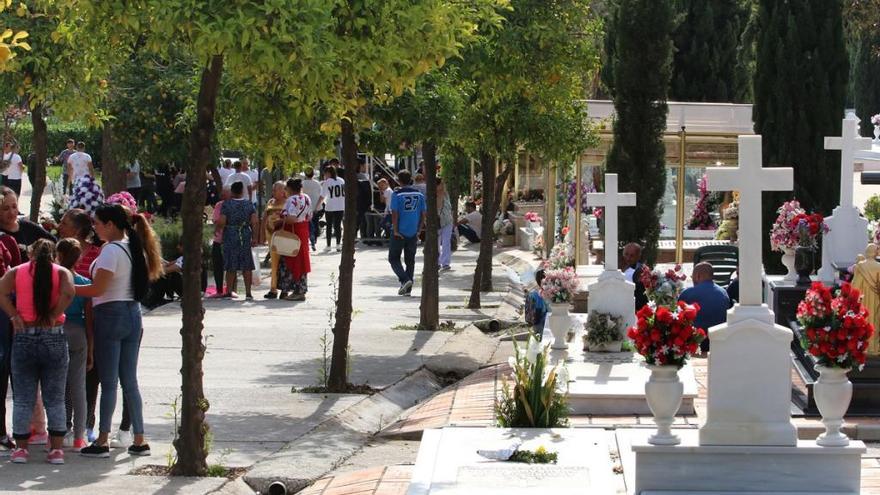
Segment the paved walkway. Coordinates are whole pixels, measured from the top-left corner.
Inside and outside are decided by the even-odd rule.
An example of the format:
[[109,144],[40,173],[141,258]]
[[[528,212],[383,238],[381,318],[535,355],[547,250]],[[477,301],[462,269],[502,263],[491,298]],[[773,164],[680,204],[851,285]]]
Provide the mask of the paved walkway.
[[[356,395],[322,395],[291,393],[291,388],[316,385],[323,358],[320,338],[331,335],[327,317],[331,309],[330,275],[338,271],[338,253],[314,255],[308,300],[300,303],[259,300],[267,286],[255,289],[256,301],[206,300],[205,331],[207,350],[204,366],[206,395],[211,404],[207,417],[213,433],[209,462],[233,466],[249,466],[315,427],[322,421],[363,398]],[[143,464],[166,464],[172,450],[170,444],[174,428],[174,401],[180,391],[180,309],[176,302],[147,313],[139,367],[139,378],[144,401],[146,430],[153,457],[132,459],[122,450],[113,450],[111,460],[91,460],[69,453],[65,467],[51,467],[44,463],[41,447],[32,448],[32,462],[25,466],[0,462],[0,490],[48,489],[79,493],[105,489],[114,494],[119,487],[137,487],[136,493],[203,493],[220,487],[222,480],[172,480],[124,475]],[[397,296],[397,282],[387,264],[387,251],[380,248],[359,249],[355,271],[354,314],[351,333],[351,381],[384,388],[422,366],[424,360],[437,352],[453,334],[449,332],[429,332],[406,330],[419,322],[419,281],[411,297]],[[489,307],[482,312],[464,309],[476,258],[475,246],[461,248],[453,257],[453,270],[442,274],[440,297],[441,319],[472,320],[489,316],[501,301],[501,293],[484,294],[483,303]],[[497,288],[506,288],[508,273],[499,265],[495,270]],[[7,425],[11,425],[11,400],[7,405]],[[121,402],[114,423],[119,423]]]

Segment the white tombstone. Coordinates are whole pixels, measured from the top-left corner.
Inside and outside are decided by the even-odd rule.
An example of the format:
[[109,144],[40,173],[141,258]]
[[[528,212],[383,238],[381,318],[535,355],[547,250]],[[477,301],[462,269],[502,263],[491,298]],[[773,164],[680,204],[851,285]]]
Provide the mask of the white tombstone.
[[604,207],[604,231],[605,269],[596,282],[588,286],[588,310],[622,316],[626,327],[635,325],[635,314],[634,283],[628,280],[618,268],[618,207],[636,206],[636,193],[618,193],[618,174],[605,174],[605,193],[587,193],[587,205],[594,207]]
[[842,137],[825,137],[825,150],[841,150],[841,169],[839,206],[834,209],[832,216],[825,219],[830,231],[823,234],[822,253],[822,265],[818,273],[819,279],[826,282],[833,282],[837,277],[835,266],[842,268],[856,263],[857,255],[862,252],[867,241],[868,220],[861,216],[853,201],[853,181],[855,152],[871,149],[871,139],[860,137],[858,128],[860,120],[853,112],[848,112],[842,123]]
[[761,226],[761,192],[769,190],[790,190],[793,184],[792,168],[762,168],[761,136],[739,136],[739,164],[736,168],[711,169],[707,172],[709,190],[740,191],[740,303],[728,312],[727,322],[708,329],[712,345],[709,357],[707,412],[698,436],[684,435],[679,446],[653,446],[642,440],[631,442],[636,464],[635,493],[674,491],[678,492],[791,493],[804,493],[807,486],[819,493],[859,493],[860,455],[866,451],[863,442],[851,442],[848,447],[824,448],[811,441],[798,441],[796,428],[791,422],[791,364],[789,350],[792,339],[792,330],[775,324],[773,312],[762,303],[761,290],[762,263],[761,248],[764,232]]

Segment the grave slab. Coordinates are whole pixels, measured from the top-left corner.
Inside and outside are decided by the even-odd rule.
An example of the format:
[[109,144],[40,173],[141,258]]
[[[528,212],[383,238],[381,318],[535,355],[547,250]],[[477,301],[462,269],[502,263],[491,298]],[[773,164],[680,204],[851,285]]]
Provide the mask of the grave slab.
[[[616,494],[620,484],[614,477],[610,454],[611,433],[597,429],[548,429],[456,428],[425,430],[422,440],[407,495],[520,495],[551,492],[555,495]],[[493,449],[514,439],[522,440],[522,448],[532,450],[541,446],[558,453],[558,464],[531,465],[488,460],[476,454],[478,449]]]
[[853,441],[848,447],[834,448],[817,446],[814,441],[799,441],[796,446],[782,447],[752,446],[700,446],[696,430],[674,430],[682,439],[680,446],[649,446],[647,440],[652,432],[644,429],[618,429],[615,433],[620,451],[628,493],[641,495],[683,493],[691,494],[730,493],[767,494],[773,493],[834,494],[859,494],[861,455],[867,451],[863,442]]
[[[578,330],[567,351],[552,351],[551,358],[555,361],[564,360],[569,374],[569,394],[568,401],[574,415],[606,415],[613,416],[637,414],[652,416],[645,397],[645,385],[650,375],[650,371],[644,364],[644,359],[639,355],[632,352],[609,353],[587,352],[583,351],[583,326],[588,316],[584,314],[573,314],[572,319]],[[698,387],[693,367],[689,363],[679,371],[679,377],[685,387],[678,415],[695,415],[694,402],[698,395]],[[552,338],[547,329],[543,338]]]

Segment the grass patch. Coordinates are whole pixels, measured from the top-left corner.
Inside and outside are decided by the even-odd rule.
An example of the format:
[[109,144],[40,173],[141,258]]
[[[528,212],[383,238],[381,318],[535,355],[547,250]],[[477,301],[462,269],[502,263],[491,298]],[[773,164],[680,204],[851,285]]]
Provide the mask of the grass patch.
[[366,384],[348,384],[342,389],[331,389],[330,387],[322,386],[309,386],[301,388],[292,387],[291,393],[328,394],[333,393],[365,395],[372,395],[380,391]]
[[[243,467],[229,467],[218,464],[213,464],[208,466],[206,477],[226,478],[229,480],[234,480],[247,472],[247,468]],[[135,475],[150,476],[168,477],[172,476],[171,467],[167,466],[150,464],[152,465],[145,465],[134,470],[129,473]]]
[[[456,333],[463,330],[466,325],[458,326],[453,320],[447,320],[440,322],[437,331],[450,332]],[[392,327],[392,330],[409,331],[420,331],[425,330],[418,324],[400,324]]]

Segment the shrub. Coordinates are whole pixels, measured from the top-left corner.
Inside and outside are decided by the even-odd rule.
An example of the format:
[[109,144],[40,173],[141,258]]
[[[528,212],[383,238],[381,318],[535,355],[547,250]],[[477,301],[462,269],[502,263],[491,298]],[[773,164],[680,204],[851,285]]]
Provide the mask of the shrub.
[[[153,217],[152,226],[160,242],[162,257],[166,260],[175,260],[180,256],[178,248],[182,234],[182,224],[180,220],[172,220],[160,217]],[[203,228],[202,259],[202,267],[207,270],[211,268],[211,247],[214,230],[213,224],[206,224]]]
[[868,199],[865,204],[864,209],[864,214],[867,219],[872,222],[880,220],[880,194],[875,194]]
[[521,349],[514,340],[515,357],[509,358],[509,363],[513,369],[514,386],[512,392],[506,379],[502,388],[502,396],[495,406],[496,418],[500,427],[523,427],[548,428],[567,426],[569,413],[566,401],[568,382],[568,374],[566,368],[552,365],[549,356],[549,345],[537,341],[534,335],[530,335],[526,349]]

